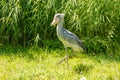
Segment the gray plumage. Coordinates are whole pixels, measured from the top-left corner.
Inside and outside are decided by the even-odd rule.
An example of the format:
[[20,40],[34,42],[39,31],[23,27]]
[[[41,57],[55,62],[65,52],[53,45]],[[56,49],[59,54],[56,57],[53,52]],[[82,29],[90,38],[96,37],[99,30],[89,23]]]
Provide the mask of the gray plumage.
[[[57,23],[57,29],[56,27],[57,35],[59,39],[63,44],[65,48],[65,51],[67,47],[73,48],[72,49],[76,52],[81,52],[85,51],[85,48],[80,39],[74,34],[63,27],[64,18],[64,14],[61,14],[59,13],[55,15],[52,23],[50,24],[52,25],[56,25]],[[67,52],[66,50],[67,58],[68,56]]]
[[[71,32],[67,30],[63,27],[58,25],[57,28],[57,35],[59,39],[63,44],[65,47],[71,47],[74,51],[79,52],[81,52],[85,50],[85,48],[82,43],[80,39],[74,34]],[[76,46],[77,47],[74,46],[75,44]],[[77,48],[77,49],[76,50],[76,48]]]

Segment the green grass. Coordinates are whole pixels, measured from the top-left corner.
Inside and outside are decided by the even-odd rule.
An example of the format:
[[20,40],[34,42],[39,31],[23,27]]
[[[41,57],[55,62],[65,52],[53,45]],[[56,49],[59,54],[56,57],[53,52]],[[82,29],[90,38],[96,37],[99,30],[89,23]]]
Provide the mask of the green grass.
[[9,46],[3,46],[5,47],[0,47],[0,80],[79,80],[83,77],[87,78],[85,79],[88,80],[119,80],[120,78],[120,65],[119,60],[120,60],[116,55],[112,56],[108,56],[107,54],[103,54],[103,53],[95,55],[93,54],[84,54],[76,53],[76,55],[72,56],[70,49],[69,51],[70,55],[69,64],[69,68],[67,67],[65,62],[59,65],[57,64],[59,60],[61,60],[65,55],[65,54],[64,50],[56,49],[43,49],[39,48],[39,49],[30,48],[26,48]]
[[[120,51],[120,6],[120,0],[60,0],[62,1],[54,0],[0,0],[0,80],[80,80],[81,77],[85,77],[88,80],[120,80],[120,65],[119,61]],[[55,27],[51,27],[50,25],[52,21],[54,16],[57,13],[65,13],[65,20],[64,27],[77,35],[83,42],[87,49],[88,53],[84,54],[76,53],[76,56],[72,56],[70,53],[69,65],[69,69],[67,68],[66,63],[64,63],[58,66],[57,64],[59,60],[61,60],[65,55],[64,51],[63,46],[60,42],[57,42],[58,38],[57,39]],[[8,46],[2,44],[22,45],[24,47],[29,46],[35,46],[39,44],[39,41],[43,49],[27,48]],[[40,39],[38,41],[36,36],[39,34]]]

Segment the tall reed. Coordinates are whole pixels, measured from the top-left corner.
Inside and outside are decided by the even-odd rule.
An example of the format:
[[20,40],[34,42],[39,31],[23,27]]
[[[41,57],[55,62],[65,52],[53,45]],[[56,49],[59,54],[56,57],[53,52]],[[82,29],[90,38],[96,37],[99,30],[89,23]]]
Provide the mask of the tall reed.
[[94,53],[101,52],[111,52],[111,50],[116,51],[113,49],[119,49],[120,43],[120,1],[118,0],[60,0],[62,1],[54,0],[1,0],[0,3],[0,42],[3,43],[12,43],[16,45],[18,44],[22,45],[26,45],[30,43],[31,41],[35,39],[35,38],[38,33],[40,37],[44,42],[47,40],[55,40],[57,39],[56,35],[56,31],[55,28],[50,26],[50,24],[52,20],[55,13],[64,13],[65,15],[65,21],[64,26],[71,31],[76,34],[81,38],[88,49],[89,52],[96,52]]

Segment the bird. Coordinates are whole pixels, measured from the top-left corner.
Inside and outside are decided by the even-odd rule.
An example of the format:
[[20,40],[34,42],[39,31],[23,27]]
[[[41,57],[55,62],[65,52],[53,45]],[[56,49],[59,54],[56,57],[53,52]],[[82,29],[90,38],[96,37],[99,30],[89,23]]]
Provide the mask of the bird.
[[51,24],[51,26],[53,26],[57,25],[56,30],[58,39],[63,43],[65,49],[66,55],[67,56],[58,63],[61,63],[66,60],[67,65],[69,66],[68,62],[68,58],[69,56],[67,50],[68,46],[69,47],[73,49],[73,51],[78,52],[82,52],[86,51],[86,49],[82,42],[76,35],[65,28],[63,26],[64,20],[64,16],[66,16],[62,13],[57,13],[56,15],[55,13],[53,20]]

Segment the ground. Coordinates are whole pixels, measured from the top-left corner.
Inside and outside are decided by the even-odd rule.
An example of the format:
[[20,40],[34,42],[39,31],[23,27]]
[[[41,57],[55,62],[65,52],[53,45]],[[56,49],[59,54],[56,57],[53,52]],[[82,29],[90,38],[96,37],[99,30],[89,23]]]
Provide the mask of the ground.
[[114,56],[109,57],[102,53],[100,54],[77,53],[74,55],[71,54],[74,53],[69,50],[70,55],[69,62],[69,69],[64,61],[62,64],[58,65],[58,63],[65,55],[65,51],[60,49],[45,49],[41,48],[37,49],[29,48],[23,48],[7,47],[3,47],[5,48],[0,48],[0,80],[119,80],[120,78],[120,62],[114,58]]

